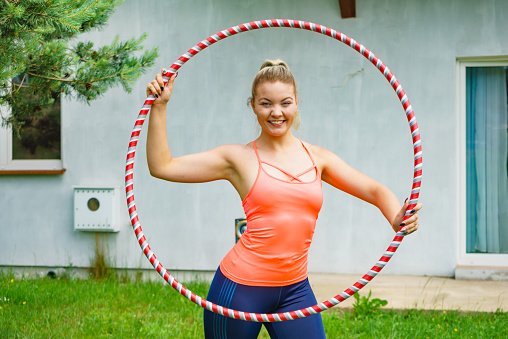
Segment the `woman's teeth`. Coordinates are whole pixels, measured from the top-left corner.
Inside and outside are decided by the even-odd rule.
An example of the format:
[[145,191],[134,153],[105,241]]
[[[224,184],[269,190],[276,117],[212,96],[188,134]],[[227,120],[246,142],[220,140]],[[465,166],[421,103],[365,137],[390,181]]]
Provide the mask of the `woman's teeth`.
[[284,121],[285,120],[281,120],[279,121],[270,121],[271,124],[278,125],[282,124]]

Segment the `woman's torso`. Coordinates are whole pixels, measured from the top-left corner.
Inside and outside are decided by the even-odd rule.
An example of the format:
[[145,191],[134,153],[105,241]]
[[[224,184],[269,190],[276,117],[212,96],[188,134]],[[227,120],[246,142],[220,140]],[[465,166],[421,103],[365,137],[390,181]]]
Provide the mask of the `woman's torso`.
[[316,220],[322,204],[322,190],[320,173],[311,154],[302,142],[300,148],[305,151],[306,161],[302,161],[292,169],[300,167],[300,172],[290,172],[274,163],[266,161],[263,157],[270,158],[268,152],[258,152],[255,141],[253,147],[257,160],[257,174],[254,182],[243,200],[243,204],[247,219],[247,231],[243,234],[241,239],[226,256],[221,263],[221,270],[228,278],[241,284],[259,286],[281,286],[291,284],[307,278],[307,255],[313,236]]

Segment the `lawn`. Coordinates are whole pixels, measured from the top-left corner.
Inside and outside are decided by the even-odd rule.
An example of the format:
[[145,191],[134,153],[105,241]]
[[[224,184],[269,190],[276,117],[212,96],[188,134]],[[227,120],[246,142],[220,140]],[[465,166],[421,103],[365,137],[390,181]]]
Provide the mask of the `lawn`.
[[[169,286],[160,282],[137,282],[119,278],[79,280],[75,279],[15,279],[13,275],[0,273],[0,338],[203,338],[202,323],[202,309],[181,296]],[[322,313],[328,339],[335,338],[507,338],[508,314],[500,311],[494,313],[449,311],[437,310],[433,311],[411,310],[395,311],[377,301],[364,295],[355,302],[355,309],[336,308]],[[202,296],[206,296],[209,284],[195,282],[187,284],[190,289]],[[268,338],[266,332],[262,332],[259,338]]]

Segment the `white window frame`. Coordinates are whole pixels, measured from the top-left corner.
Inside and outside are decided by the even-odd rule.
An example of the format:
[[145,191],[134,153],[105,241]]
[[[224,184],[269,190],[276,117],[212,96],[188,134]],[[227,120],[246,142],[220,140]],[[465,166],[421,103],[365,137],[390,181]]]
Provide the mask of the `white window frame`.
[[508,66],[508,56],[500,56],[498,57],[475,57],[457,58],[456,67],[456,75],[457,87],[456,99],[458,130],[459,130],[457,143],[459,152],[458,153],[459,174],[457,178],[457,195],[459,202],[457,212],[457,254],[457,266],[498,267],[508,267],[508,254],[476,253],[467,253],[466,244],[467,223],[466,212],[467,205],[466,186],[466,83],[466,67],[501,67]]
[[[12,160],[12,129],[9,127],[2,127],[0,124],[0,175],[5,174],[61,174],[65,171],[62,158],[57,160],[38,159],[22,160]],[[10,109],[4,106],[0,106],[0,113],[2,117],[7,117],[11,114]]]

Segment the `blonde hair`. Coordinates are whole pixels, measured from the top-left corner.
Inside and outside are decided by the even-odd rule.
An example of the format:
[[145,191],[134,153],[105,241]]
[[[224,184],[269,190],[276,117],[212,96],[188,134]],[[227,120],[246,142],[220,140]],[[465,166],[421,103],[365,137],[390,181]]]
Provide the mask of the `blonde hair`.
[[[278,59],[272,60],[267,60],[261,65],[260,69],[254,78],[252,85],[252,95],[251,99],[254,100],[256,93],[257,88],[259,84],[266,81],[269,82],[276,82],[278,81],[283,83],[292,85],[294,89],[295,98],[297,98],[297,86],[296,81],[288,65],[282,60]],[[298,130],[301,120],[299,111],[297,110],[294,121],[292,127],[296,130]]]

